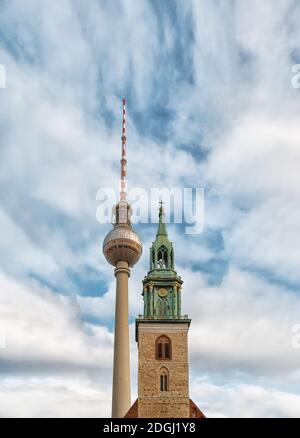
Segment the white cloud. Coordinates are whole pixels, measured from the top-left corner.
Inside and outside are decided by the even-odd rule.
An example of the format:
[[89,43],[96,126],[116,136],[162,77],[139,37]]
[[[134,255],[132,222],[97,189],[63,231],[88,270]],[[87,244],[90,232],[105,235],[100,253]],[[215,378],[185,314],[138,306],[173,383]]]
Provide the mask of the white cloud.
[[190,331],[190,349],[192,369],[199,374],[206,372],[228,374],[232,376],[239,372],[251,375],[254,379],[266,375],[271,376],[284,375],[286,380],[294,378],[299,372],[299,351],[292,348],[291,339],[292,326],[298,322],[300,307],[300,299],[298,295],[257,277],[257,275],[231,268],[219,286],[208,286],[204,280],[203,275],[186,270],[180,272],[185,281],[182,299],[183,305],[183,313],[188,313],[193,319]]
[[73,299],[53,294],[49,289],[38,287],[33,282],[26,287],[19,284],[1,274],[0,283],[0,311],[1,329],[4,334],[5,348],[0,349],[2,375],[0,381],[1,392],[0,403],[0,416],[78,416],[100,415],[108,414],[111,372],[113,337],[105,327],[91,325],[80,321],[77,304]]
[[[7,278],[1,273],[1,323],[6,333],[6,348],[1,351],[2,358],[8,361],[23,363],[27,361],[32,362],[51,364],[60,363],[68,365],[94,367],[101,370],[101,355],[111,355],[112,349],[112,336],[105,327],[96,327],[80,322],[78,308],[74,299],[52,293],[50,289],[38,287],[33,281],[24,286]],[[104,371],[109,366],[105,364]]]
[[197,378],[192,383],[192,387],[195,394],[194,400],[205,414],[209,418],[220,418],[224,417],[245,418],[277,418],[294,417],[296,418],[300,416],[300,400],[299,395],[295,393],[274,388],[266,388],[260,385],[242,384],[220,384],[212,382],[205,378]]
[[82,418],[87,417],[89,418],[110,417],[110,407],[107,400],[110,398],[110,393],[102,390],[97,386],[97,382],[89,380],[86,375],[76,375],[59,377],[9,378],[2,379],[0,383],[0,417],[5,417],[54,418],[67,417]]

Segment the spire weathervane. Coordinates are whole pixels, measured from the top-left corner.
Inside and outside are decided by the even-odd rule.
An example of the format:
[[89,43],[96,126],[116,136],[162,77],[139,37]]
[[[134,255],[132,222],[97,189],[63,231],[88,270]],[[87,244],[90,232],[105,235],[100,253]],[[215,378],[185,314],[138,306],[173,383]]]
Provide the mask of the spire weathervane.
[[161,199],[159,202],[160,206],[159,211],[159,222],[158,226],[157,235],[162,235],[167,236],[167,230],[165,220],[165,214],[163,205],[164,203]]

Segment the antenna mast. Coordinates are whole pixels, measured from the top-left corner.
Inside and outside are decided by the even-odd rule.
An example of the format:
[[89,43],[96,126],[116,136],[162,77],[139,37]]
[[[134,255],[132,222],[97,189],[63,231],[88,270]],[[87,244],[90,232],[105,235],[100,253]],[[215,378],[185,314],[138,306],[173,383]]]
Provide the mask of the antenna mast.
[[126,169],[126,165],[127,161],[126,156],[126,100],[127,99],[123,98],[123,110],[122,131],[122,138],[121,136],[122,144],[122,148],[121,169],[121,185],[120,200],[122,201],[126,201],[127,199],[127,190]]

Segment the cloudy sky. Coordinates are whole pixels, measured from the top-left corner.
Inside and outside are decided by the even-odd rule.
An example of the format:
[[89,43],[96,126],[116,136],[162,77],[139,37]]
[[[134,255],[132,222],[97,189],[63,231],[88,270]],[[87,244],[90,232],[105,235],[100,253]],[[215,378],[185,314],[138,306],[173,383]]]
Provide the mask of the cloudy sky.
[[[186,235],[182,226],[169,224],[169,234],[175,245],[177,271],[184,278],[183,310],[193,318],[190,333],[190,396],[208,416],[300,417],[300,350],[294,338],[300,323],[300,175],[300,90],[292,87],[292,66],[300,62],[300,0],[122,0],[60,0],[0,0],[0,63],[6,70],[6,89],[0,89],[0,181],[1,185],[0,228],[0,416],[109,416],[112,369],[114,290],[113,269],[106,263],[102,254],[102,241],[110,226],[98,224],[96,217],[98,188],[117,186],[119,171],[121,116],[121,97],[127,96],[128,177],[130,186],[149,190],[153,187],[205,187],[205,231],[197,236]],[[136,346],[134,340],[134,317],[142,311],[141,282],[148,269],[148,249],[155,234],[155,224],[139,224],[137,228],[143,240],[144,254],[130,279],[130,306],[133,400],[136,396]]]

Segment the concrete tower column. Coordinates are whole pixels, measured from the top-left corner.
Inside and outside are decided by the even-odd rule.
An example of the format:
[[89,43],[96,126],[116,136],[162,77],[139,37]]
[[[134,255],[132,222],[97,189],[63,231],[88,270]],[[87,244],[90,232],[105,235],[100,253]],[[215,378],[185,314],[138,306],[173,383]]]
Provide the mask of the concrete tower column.
[[114,348],[113,375],[112,415],[113,418],[123,418],[131,406],[130,377],[130,363],[129,340],[129,325],[128,321],[129,317],[128,306],[128,279],[130,275],[130,271],[127,262],[121,261],[117,263],[115,271],[116,283],[115,319]]

